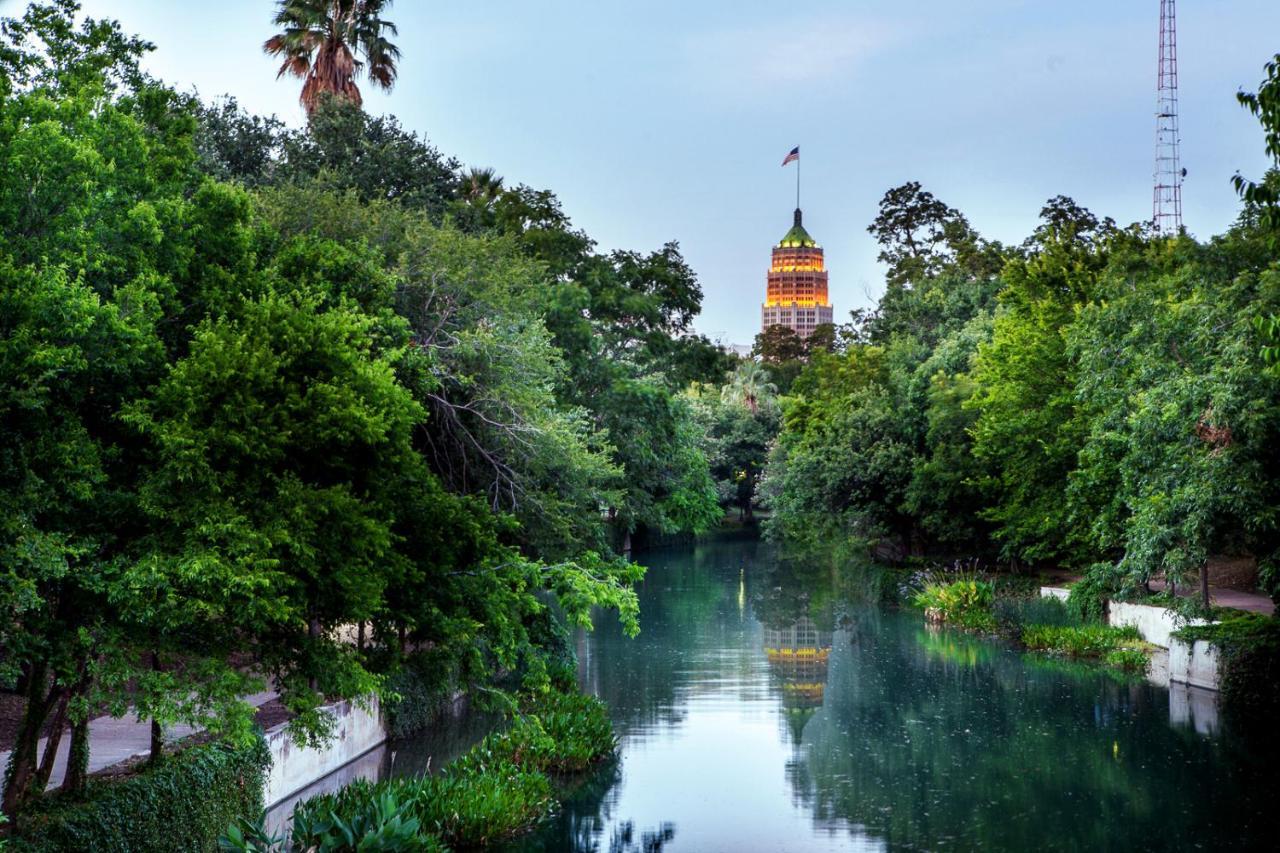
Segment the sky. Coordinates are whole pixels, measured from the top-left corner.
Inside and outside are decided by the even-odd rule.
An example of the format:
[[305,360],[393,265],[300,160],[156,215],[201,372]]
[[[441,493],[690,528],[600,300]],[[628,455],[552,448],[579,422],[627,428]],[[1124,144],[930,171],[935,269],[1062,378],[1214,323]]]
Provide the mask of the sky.
[[[778,165],[793,146],[801,147],[804,224],[825,249],[836,319],[873,304],[884,288],[876,245],[866,230],[885,191],[911,179],[960,210],[986,238],[1018,243],[1032,232],[1044,201],[1060,193],[1123,224],[1151,218],[1158,0],[648,0],[644,1],[474,0],[456,3],[398,0],[386,16],[398,25],[402,58],[398,82],[386,95],[363,83],[366,110],[390,114],[468,166],[492,167],[509,182],[553,189],[571,218],[602,248],[649,251],[675,239],[700,279],[705,298],[696,329],[726,343],[750,343],[759,326],[770,248],[791,225],[796,167]],[[1200,239],[1223,232],[1239,211],[1231,175],[1259,176],[1267,166],[1260,128],[1233,97],[1240,88],[1256,90],[1266,61],[1280,50],[1279,0],[1201,0],[1179,4],[1178,35],[1185,226]],[[112,18],[158,45],[146,67],[172,85],[211,97],[231,93],[249,110],[302,124],[296,78],[275,79],[276,64],[260,51],[271,32],[271,0],[83,0],[87,14]],[[18,1],[0,0],[0,14],[15,14]]]

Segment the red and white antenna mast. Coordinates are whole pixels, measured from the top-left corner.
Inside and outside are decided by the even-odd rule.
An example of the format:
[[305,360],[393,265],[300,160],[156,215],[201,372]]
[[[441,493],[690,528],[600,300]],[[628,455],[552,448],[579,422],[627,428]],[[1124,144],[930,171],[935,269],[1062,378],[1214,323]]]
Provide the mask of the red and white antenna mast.
[[1182,208],[1181,191],[1185,170],[1181,167],[1179,150],[1180,136],[1178,108],[1178,89],[1175,0],[1161,0],[1159,51],[1157,82],[1157,118],[1153,204],[1153,225],[1158,234],[1175,235],[1182,231]]

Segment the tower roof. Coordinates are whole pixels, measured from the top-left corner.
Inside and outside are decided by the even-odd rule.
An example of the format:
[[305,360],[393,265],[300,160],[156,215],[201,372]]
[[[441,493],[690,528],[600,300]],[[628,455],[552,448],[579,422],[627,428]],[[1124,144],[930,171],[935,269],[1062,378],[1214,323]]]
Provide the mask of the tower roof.
[[788,248],[802,247],[807,248],[816,248],[818,244],[809,234],[802,225],[802,212],[798,207],[794,212],[794,223],[792,227],[784,236],[779,243],[779,247]]

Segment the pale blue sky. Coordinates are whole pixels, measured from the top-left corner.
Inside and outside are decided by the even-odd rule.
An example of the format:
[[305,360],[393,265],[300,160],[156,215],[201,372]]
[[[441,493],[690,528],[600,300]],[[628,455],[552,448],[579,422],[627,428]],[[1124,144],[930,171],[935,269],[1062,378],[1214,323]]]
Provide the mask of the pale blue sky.
[[[867,226],[885,189],[913,179],[964,213],[985,236],[1015,243],[1032,231],[1041,203],[1059,192],[1123,223],[1150,218],[1158,0],[828,0],[594,2],[483,0],[450,3],[398,0],[388,16],[399,24],[403,58],[399,82],[390,95],[366,94],[369,110],[392,113],[467,165],[492,166],[508,180],[554,189],[572,218],[606,248],[650,249],[677,238],[707,294],[698,330],[730,342],[749,343],[757,329],[770,247],[790,226],[795,175],[778,164],[792,146],[803,148],[805,223],[827,252],[837,319],[874,302],[884,284]],[[1223,231],[1238,209],[1228,178],[1238,169],[1255,176],[1266,167],[1258,126],[1233,100],[1239,86],[1256,87],[1265,61],[1280,50],[1280,3],[1275,0],[1185,0],[1178,7],[1186,226],[1200,238]],[[87,13],[112,17],[158,44],[149,69],[180,88],[196,87],[205,97],[231,92],[249,109],[301,123],[296,80],[274,80],[275,65],[259,49],[270,33],[271,0],[85,0]],[[10,15],[18,3],[0,1]]]

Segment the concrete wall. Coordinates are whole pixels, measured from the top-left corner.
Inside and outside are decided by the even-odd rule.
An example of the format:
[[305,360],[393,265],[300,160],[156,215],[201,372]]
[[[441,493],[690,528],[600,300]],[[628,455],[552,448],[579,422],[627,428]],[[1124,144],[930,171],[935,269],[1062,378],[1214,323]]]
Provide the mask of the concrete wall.
[[1169,648],[1169,678],[1171,682],[1176,682],[1216,691],[1219,687],[1219,656],[1217,648],[1209,642],[1200,640],[1189,643],[1174,639]]
[[1125,602],[1111,601],[1108,605],[1108,623],[1113,626],[1136,626],[1144,641],[1166,648],[1170,648],[1171,633],[1186,625],[1200,625],[1205,624],[1203,619],[1193,619],[1182,622],[1175,621],[1175,614],[1168,609],[1152,606]]
[[1069,597],[1070,590],[1064,587],[1042,586],[1039,591],[1042,598],[1056,598],[1065,602]]
[[1208,735],[1216,734],[1220,729],[1219,704],[1219,692],[1170,681],[1169,686],[1169,715],[1171,724],[1192,727],[1197,733]]
[[264,805],[269,808],[364,755],[387,740],[387,733],[382,721],[377,698],[372,697],[366,709],[345,701],[323,709],[335,717],[334,735],[323,748],[299,748],[285,731],[285,724],[276,725],[265,734],[273,761],[264,788]]

